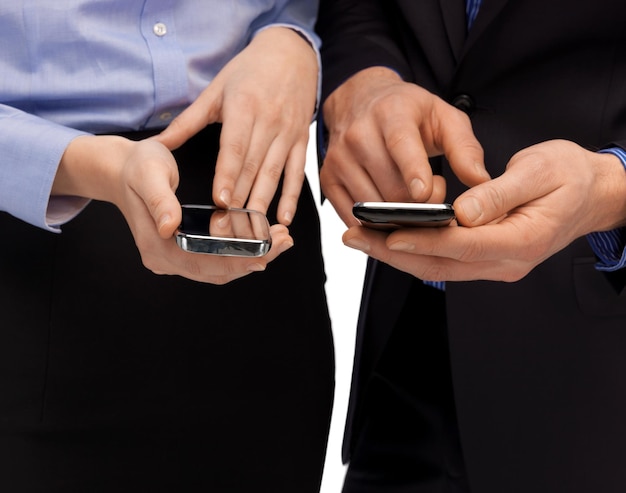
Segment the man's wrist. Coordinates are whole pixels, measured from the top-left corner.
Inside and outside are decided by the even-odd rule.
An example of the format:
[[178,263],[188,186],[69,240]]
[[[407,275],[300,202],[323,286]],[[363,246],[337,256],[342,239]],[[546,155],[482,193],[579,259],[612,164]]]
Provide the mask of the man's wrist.
[[[626,226],[603,232],[594,232],[586,235],[592,249],[598,258],[598,262],[596,268],[603,271],[614,271],[626,267]],[[617,157],[626,171],[626,151],[620,147],[615,146],[605,148],[598,151],[600,153],[607,154],[611,154]]]
[[[619,210],[614,227],[626,227],[626,150],[616,145],[611,146],[604,148],[598,151],[599,154],[609,155],[616,157],[621,165],[613,165],[611,175],[611,184],[610,193],[612,193],[615,201],[611,203]],[[616,161],[612,159],[613,163]]]
[[602,153],[607,153],[615,155],[620,161],[626,170],[626,151],[619,147],[615,146],[613,147],[609,147],[602,149],[597,152]]

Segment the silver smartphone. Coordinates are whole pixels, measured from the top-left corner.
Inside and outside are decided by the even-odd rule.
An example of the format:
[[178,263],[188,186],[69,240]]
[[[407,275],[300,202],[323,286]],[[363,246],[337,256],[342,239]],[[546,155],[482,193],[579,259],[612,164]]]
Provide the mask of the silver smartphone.
[[188,252],[226,256],[257,257],[265,255],[271,247],[270,227],[266,216],[260,212],[249,209],[232,208],[228,209],[221,209],[212,205],[198,205],[188,204],[182,206],[182,221],[175,235],[178,246]]
[[454,210],[451,204],[444,203],[440,204],[394,202],[356,202],[353,207],[353,214],[364,226],[377,229],[396,229],[402,227],[432,227],[449,225],[455,217]]

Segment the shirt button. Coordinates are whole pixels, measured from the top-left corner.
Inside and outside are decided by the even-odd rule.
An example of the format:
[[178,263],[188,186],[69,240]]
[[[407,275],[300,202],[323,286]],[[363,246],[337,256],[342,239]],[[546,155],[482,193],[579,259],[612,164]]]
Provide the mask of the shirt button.
[[164,23],[158,22],[160,23],[156,23],[153,27],[153,31],[155,35],[161,37],[166,35],[167,33],[167,27]]
[[167,121],[171,119],[172,117],[172,113],[170,112],[164,112],[160,114],[159,117],[161,121]]

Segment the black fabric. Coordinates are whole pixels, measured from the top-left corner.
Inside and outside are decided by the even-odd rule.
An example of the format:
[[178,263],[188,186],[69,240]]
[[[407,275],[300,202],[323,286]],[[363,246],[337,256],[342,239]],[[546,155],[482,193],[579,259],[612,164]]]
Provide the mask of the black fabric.
[[[466,480],[456,417],[448,345],[444,293],[415,281],[374,372],[366,385],[360,433],[354,438],[355,442],[344,485],[343,493],[469,493],[469,488]],[[426,315],[422,306],[429,306],[430,313]]]
[[[265,273],[256,273],[223,286],[202,284],[174,276],[158,276],[145,269],[122,215],[113,205],[94,201],[58,235],[34,228],[4,214],[0,215],[0,321],[0,492],[123,492],[127,491],[314,492],[319,490],[334,388],[333,348],[325,296],[318,219],[313,198],[305,185],[291,232],[296,245],[269,265]],[[175,153],[182,177],[178,193],[181,202],[209,203],[220,128],[206,129]],[[267,216],[274,223],[275,203]]]

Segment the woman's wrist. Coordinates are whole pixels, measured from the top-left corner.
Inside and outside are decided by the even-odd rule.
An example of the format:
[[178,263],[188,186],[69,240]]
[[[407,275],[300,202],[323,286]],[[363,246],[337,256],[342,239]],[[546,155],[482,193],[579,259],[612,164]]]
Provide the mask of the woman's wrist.
[[77,137],[70,142],[63,155],[56,175],[52,190],[52,195],[76,196],[105,201],[115,202],[116,185],[119,181],[123,164],[134,142],[119,136],[100,136],[86,135]]

